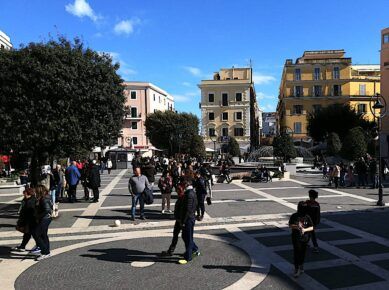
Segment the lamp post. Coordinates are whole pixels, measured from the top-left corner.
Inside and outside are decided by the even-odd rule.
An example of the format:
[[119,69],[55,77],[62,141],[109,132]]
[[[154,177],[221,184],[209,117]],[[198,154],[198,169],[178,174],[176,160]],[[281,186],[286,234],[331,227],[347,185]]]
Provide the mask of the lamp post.
[[216,134],[212,136],[211,135],[209,136],[214,145],[214,151],[212,155],[214,159],[214,155],[216,152],[216,146],[217,138]]
[[[370,105],[370,109],[374,117],[374,121],[376,122],[377,126],[377,134],[378,132],[377,138],[379,154],[377,155],[379,156],[378,163],[378,197],[377,206],[385,206],[385,203],[383,199],[383,194],[382,175],[381,152],[380,134],[381,126],[381,122],[382,118],[386,115],[386,102],[384,98],[379,94],[374,95],[376,96],[372,96],[369,105]],[[376,113],[376,110],[378,110],[378,113]],[[373,101],[374,105],[372,106]],[[383,100],[383,102],[380,101]]]

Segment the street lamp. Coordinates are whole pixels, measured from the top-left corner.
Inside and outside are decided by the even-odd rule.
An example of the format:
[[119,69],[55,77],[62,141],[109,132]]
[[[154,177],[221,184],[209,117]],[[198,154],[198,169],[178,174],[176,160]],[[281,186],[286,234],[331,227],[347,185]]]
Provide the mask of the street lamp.
[[[215,135],[211,135],[209,136],[214,145],[214,151],[212,155],[214,155],[216,152],[216,146],[217,138],[216,133]],[[214,156],[213,157],[214,159]]]
[[[375,94],[377,95],[371,97],[371,100],[369,104],[370,105],[370,109],[374,117],[374,120],[377,124],[377,137],[376,139],[378,143],[379,156],[378,163],[378,197],[377,206],[385,206],[385,203],[383,199],[383,193],[382,176],[381,151],[380,134],[382,118],[386,115],[386,102],[384,98],[379,94]],[[375,97],[376,98],[375,103],[373,99],[373,98]],[[380,102],[382,98],[383,102]],[[376,113],[376,110],[378,110],[378,113]],[[373,101],[374,105],[372,106]]]

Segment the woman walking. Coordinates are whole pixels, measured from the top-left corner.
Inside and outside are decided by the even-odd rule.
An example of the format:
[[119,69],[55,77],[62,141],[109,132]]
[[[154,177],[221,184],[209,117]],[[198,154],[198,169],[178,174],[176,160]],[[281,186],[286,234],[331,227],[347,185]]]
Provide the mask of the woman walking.
[[[168,213],[172,213],[170,206],[171,195],[173,186],[173,182],[171,177],[170,176],[169,171],[165,171],[160,179],[158,183],[158,186],[161,192],[162,198],[162,214]],[[165,210],[165,202],[167,205],[167,210]]]
[[48,235],[48,229],[51,222],[51,215],[53,206],[51,200],[51,199],[45,186],[38,185],[35,189],[37,203],[36,214],[36,218],[37,224],[33,230],[32,234],[37,244],[41,251],[40,256],[35,260],[39,261],[50,257],[50,245]]

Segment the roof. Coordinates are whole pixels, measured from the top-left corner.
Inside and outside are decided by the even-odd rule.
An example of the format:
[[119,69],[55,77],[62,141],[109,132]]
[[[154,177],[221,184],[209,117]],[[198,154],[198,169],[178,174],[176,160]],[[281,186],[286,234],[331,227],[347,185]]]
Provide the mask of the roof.
[[169,93],[157,86],[149,82],[131,81],[125,81],[123,84],[124,86],[135,89],[146,88],[150,88],[172,99],[173,99],[173,96],[169,94]]
[[360,65],[353,65],[350,67],[354,70],[361,71],[380,71],[380,65],[378,64],[364,64]]

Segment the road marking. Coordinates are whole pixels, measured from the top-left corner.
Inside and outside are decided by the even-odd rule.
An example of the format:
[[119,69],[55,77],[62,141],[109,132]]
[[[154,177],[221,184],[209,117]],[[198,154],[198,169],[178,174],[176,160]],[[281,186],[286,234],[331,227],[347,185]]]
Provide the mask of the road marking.
[[100,194],[99,202],[95,203],[91,203],[74,223],[71,228],[83,228],[88,227],[101,206],[111,191],[118,182],[127,171],[128,170],[122,170],[102,191]]

